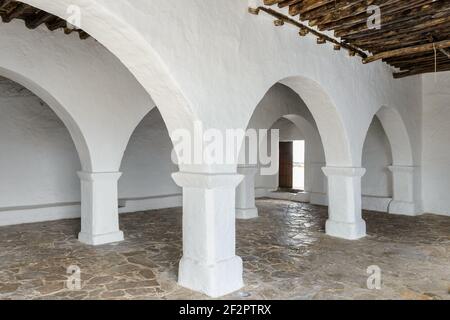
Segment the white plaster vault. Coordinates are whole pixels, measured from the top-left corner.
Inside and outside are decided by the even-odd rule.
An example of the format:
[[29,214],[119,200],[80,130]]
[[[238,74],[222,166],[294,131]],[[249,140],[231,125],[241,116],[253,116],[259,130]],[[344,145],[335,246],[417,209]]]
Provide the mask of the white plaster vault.
[[[432,114],[432,105],[448,106],[449,74],[442,75],[441,100],[434,101],[433,86],[422,82],[421,76],[394,80],[388,67],[380,62],[364,66],[358,59],[316,44],[315,37],[300,39],[295,28],[275,28],[268,17],[247,14],[248,1],[236,0],[180,1],[176,0],[58,0],[24,0],[29,4],[66,19],[68,5],[80,6],[82,14],[81,27],[93,37],[86,41],[42,28],[30,32],[20,21],[1,25],[0,75],[27,88],[52,109],[59,128],[65,126],[70,134],[55,136],[30,130],[37,141],[65,141],[71,165],[64,168],[57,162],[57,142],[37,145],[42,150],[47,150],[46,157],[23,169],[16,160],[25,154],[17,151],[31,145],[24,137],[28,132],[19,130],[9,137],[6,114],[30,119],[30,105],[38,107],[37,98],[17,100],[2,96],[0,128],[2,145],[0,181],[0,225],[82,216],[80,240],[90,246],[122,241],[125,236],[120,230],[118,213],[183,205],[183,257],[180,263],[179,284],[216,298],[242,288],[243,261],[235,254],[235,218],[256,219],[258,215],[254,196],[266,196],[277,187],[277,177],[260,176],[256,167],[229,165],[172,165],[170,161],[171,142],[169,134],[180,128],[192,131],[195,121],[202,121],[205,128],[227,129],[270,128],[282,117],[296,126],[306,142],[306,200],[314,204],[329,205],[329,218],[325,230],[330,236],[352,240],[366,236],[366,225],[361,214],[362,207],[396,214],[417,215],[429,210],[435,213],[450,215],[450,204],[448,198],[434,198],[435,158],[423,153],[427,150],[443,152],[443,146],[436,144],[424,148],[421,142],[431,140],[434,122],[441,123],[440,142],[448,142],[450,117],[447,112],[444,119]],[[37,185],[40,179],[46,180],[46,189],[31,192],[29,201],[23,192],[12,196],[8,190],[27,184]],[[47,176],[37,174],[45,165],[46,161],[53,161],[58,171],[49,171]],[[72,170],[66,180],[58,180],[56,172],[66,172]],[[448,169],[449,161],[438,165]],[[15,103],[22,109],[7,108]],[[68,181],[69,187],[59,188]]]

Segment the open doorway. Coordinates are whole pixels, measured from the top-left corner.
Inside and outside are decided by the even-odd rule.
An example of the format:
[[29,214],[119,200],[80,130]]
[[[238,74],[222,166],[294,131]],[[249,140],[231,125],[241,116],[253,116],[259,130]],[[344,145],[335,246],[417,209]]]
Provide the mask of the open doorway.
[[304,191],[305,189],[305,140],[298,140],[293,142],[293,189],[298,190]]
[[296,141],[280,142],[279,155],[279,162],[280,166],[279,175],[279,186],[280,190],[287,190],[304,191],[305,187],[305,144],[304,140],[294,140]]

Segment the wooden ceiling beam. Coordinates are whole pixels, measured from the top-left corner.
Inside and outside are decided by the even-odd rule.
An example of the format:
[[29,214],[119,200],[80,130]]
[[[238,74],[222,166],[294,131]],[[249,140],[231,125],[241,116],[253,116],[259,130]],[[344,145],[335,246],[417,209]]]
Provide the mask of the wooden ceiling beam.
[[3,18],[3,22],[8,23],[15,19],[19,17],[24,13],[27,8],[27,7],[25,4],[21,3],[17,3],[14,9],[9,12],[2,17]]
[[44,24],[51,32],[59,29],[63,29],[67,35],[75,31],[79,34],[80,39],[86,39],[90,37],[89,34],[82,30],[78,29],[72,30],[70,32],[67,30],[67,22],[60,18],[51,14],[33,7],[20,1],[8,0],[0,0],[0,14],[4,23],[8,23],[15,19],[19,19],[24,21],[27,28],[31,29],[35,29]]
[[394,78],[397,79],[403,78],[415,75],[430,73],[441,72],[450,71],[450,65],[446,65],[440,67],[436,69],[433,67],[414,68],[410,70],[407,71],[397,72],[393,74]]
[[427,52],[436,50],[441,49],[445,49],[450,47],[450,40],[445,40],[435,43],[430,43],[418,46],[410,47],[403,48],[395,50],[383,52],[374,55],[363,59],[363,63],[367,64],[378,60],[387,58],[403,56],[423,52]]
[[[276,5],[281,8],[289,7],[290,15],[299,19],[320,32],[325,30],[334,32],[335,38],[341,39],[343,44],[356,48],[360,51],[372,54],[363,60],[364,64],[382,59],[384,62],[403,70],[395,76],[400,77],[416,74],[421,71],[427,72],[434,65],[439,68],[445,69],[450,60],[450,0],[264,0],[265,5]],[[369,6],[378,6],[381,12],[381,24],[379,28],[369,29],[367,22],[373,13],[367,10]],[[311,32],[303,32],[304,35]]]
[[41,25],[54,18],[54,15],[51,14],[46,12],[42,12],[41,14],[36,17],[33,17],[26,20],[26,26],[30,29],[35,29]]

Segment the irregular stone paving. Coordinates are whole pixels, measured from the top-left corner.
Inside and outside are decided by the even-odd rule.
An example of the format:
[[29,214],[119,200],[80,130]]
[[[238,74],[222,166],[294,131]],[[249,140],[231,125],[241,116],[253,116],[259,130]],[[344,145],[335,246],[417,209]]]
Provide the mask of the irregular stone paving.
[[[331,238],[324,234],[324,225],[327,217],[326,208],[287,201],[265,199],[258,202],[261,217],[255,220],[237,222],[237,252],[244,260],[246,287],[240,291],[223,298],[230,299],[450,299],[450,218],[431,215],[408,217],[366,212],[364,216],[368,226],[368,237],[358,241],[348,241]],[[121,226],[126,235],[126,241],[118,244],[93,247],[82,245],[75,239],[79,229],[79,219],[0,228],[0,299],[206,299],[207,297],[178,286],[176,282],[178,262],[181,256],[181,209],[168,209],[121,216]],[[382,290],[368,290],[367,285],[367,267],[377,265],[382,271]],[[82,290],[69,290],[65,282],[68,278],[67,270],[68,266],[78,266],[81,270]]]

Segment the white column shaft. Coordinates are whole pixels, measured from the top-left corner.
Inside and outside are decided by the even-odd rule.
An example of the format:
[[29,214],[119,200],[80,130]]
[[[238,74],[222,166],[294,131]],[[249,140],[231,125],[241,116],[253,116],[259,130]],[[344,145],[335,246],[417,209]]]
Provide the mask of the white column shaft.
[[79,240],[84,243],[91,245],[99,245],[122,241],[124,238],[123,234],[119,229],[118,198],[118,193],[117,186],[121,173],[97,173],[79,172],[79,176],[81,181],[81,231],[79,235]]
[[365,169],[361,168],[347,168],[327,167],[322,169],[328,178],[329,215],[326,227],[327,234],[331,236],[351,240],[360,239],[366,235],[366,226],[365,222],[362,218],[361,197],[361,178],[365,173]]
[[258,217],[258,210],[255,203],[255,176],[258,170],[256,167],[238,167],[238,173],[244,176],[243,180],[236,190],[236,219],[252,219]]
[[183,188],[183,257],[180,263],[179,274],[179,284],[184,287],[207,294],[212,297],[219,297],[240,289],[243,285],[242,273],[243,269],[241,259],[235,255],[235,192],[237,185],[242,181],[242,176],[234,174],[197,174],[180,172],[173,175],[175,182]]

